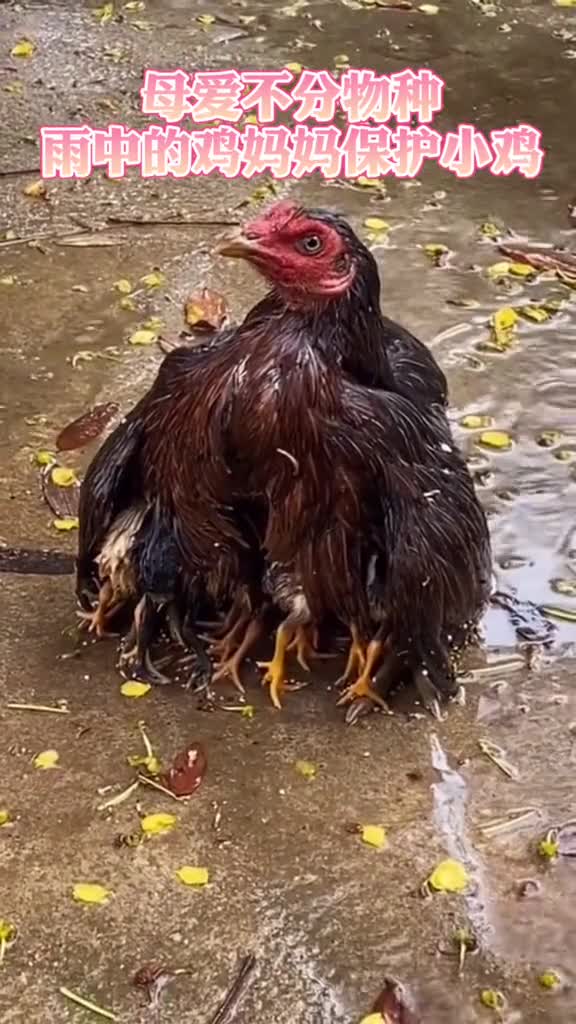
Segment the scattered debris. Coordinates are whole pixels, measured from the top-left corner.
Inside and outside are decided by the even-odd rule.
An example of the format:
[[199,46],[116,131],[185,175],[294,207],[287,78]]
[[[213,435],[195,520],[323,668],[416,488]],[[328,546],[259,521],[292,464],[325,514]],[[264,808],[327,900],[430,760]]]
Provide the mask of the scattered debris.
[[225,298],[219,293],[204,287],[200,292],[192,294],[186,301],[184,309],[184,315],[185,323],[196,332],[214,332],[222,329],[228,320],[228,312]]
[[297,760],[294,766],[296,771],[306,779],[311,780],[315,778],[318,770],[318,766],[312,762],[304,760]]
[[58,714],[69,714],[70,712],[64,700],[59,706],[52,706],[36,704],[22,703],[6,703],[5,708],[13,710],[22,710]]
[[213,1016],[209,1020],[208,1024],[229,1024],[233,1012],[245,991],[251,975],[256,965],[256,959],[252,954],[248,954],[242,961],[238,975],[229,990],[224,1000]]
[[[372,1008],[371,1014],[380,1015],[380,1020],[387,1024],[419,1024],[419,1019],[409,1004],[403,985],[393,978],[386,976],[383,988],[376,1000]],[[370,1015],[366,1020],[370,1021]]]
[[137,680],[130,680],[123,683],[120,688],[120,693],[124,696],[130,698],[139,698],[147,694],[151,689],[151,684],[142,682]]
[[499,768],[499,770],[509,778],[515,780],[519,778],[519,773],[518,769],[506,760],[504,751],[495,744],[487,740],[482,739],[478,741],[478,745],[482,753]]
[[140,783],[139,779],[138,779],[132,783],[125,789],[97,807],[97,811],[103,811],[119,805],[127,800],[139,787]]
[[562,979],[558,972],[552,969],[548,969],[540,974],[538,977],[538,983],[543,988],[550,991],[556,989],[562,985]]
[[92,441],[99,437],[108,424],[119,411],[119,405],[113,401],[96,405],[78,417],[61,430],[56,439],[56,447],[58,451],[69,451],[83,448]]
[[112,1021],[119,1020],[115,1014],[101,1007],[95,1003],[77,994],[65,987],[60,987],[59,990],[63,996],[95,1014]]
[[488,430],[480,434],[476,441],[477,445],[493,450],[504,451],[511,450],[513,443],[511,437],[506,431]]
[[560,270],[572,276],[576,276],[576,254],[566,250],[547,248],[528,248],[499,244],[499,250],[512,261],[527,263],[537,270]]
[[154,1011],[159,1009],[161,996],[167,985],[180,975],[193,973],[187,968],[175,968],[148,966],[144,966],[137,971],[133,979],[133,985],[146,990],[150,1009]]
[[170,769],[160,777],[160,781],[167,790],[178,797],[189,796],[196,792],[203,780],[207,769],[207,758],[202,746],[194,744],[176,756]]
[[464,891],[468,888],[470,880],[467,870],[460,862],[452,859],[447,859],[439,863],[424,883],[422,888],[423,894],[429,894],[431,890],[438,892],[460,893]]
[[483,1006],[500,1012],[504,1010],[506,1005],[506,1000],[501,992],[494,990],[483,990],[480,994],[480,1000]]
[[424,246],[424,252],[431,260],[434,266],[441,268],[447,266],[451,253],[447,246],[441,244],[429,243]]
[[359,825],[357,828],[363,842],[378,849],[387,848],[388,842],[386,831],[381,825]]
[[36,755],[33,762],[35,768],[43,770],[51,769],[57,767],[59,763],[59,753],[55,750],[46,750]]
[[[45,501],[58,520],[75,520],[78,514],[80,490],[80,482],[73,470],[53,462],[41,469],[41,489]],[[57,529],[67,529],[61,526]]]
[[159,813],[148,814],[141,818],[140,825],[143,833],[149,836],[164,834],[172,830],[178,822],[176,816],[165,812],[157,812]]

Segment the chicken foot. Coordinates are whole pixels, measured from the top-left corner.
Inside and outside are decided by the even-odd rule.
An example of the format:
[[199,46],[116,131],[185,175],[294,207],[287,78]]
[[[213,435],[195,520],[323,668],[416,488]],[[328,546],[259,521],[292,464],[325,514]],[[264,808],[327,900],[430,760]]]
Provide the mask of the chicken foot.
[[[318,636],[318,629],[312,629],[308,626],[302,625],[297,627],[295,635],[286,648],[287,653],[296,649],[296,657],[299,664],[305,671],[310,672],[311,670],[309,663],[309,659],[329,659],[337,656],[337,654],[320,652],[317,650]],[[312,638],[310,638],[310,632],[312,632]]]
[[361,673],[366,663],[366,646],[362,641],[358,627],[354,623],[349,627],[352,638],[349,650],[347,663],[344,672],[338,679],[334,685],[339,689],[344,687],[351,683],[351,681]]
[[358,698],[367,698],[372,702],[387,710],[386,702],[372,685],[372,677],[377,664],[386,648],[387,642],[383,637],[383,631],[381,627],[369,644],[367,649],[364,663],[360,674],[354,683],[348,686],[338,701],[338,705],[347,704]]
[[89,611],[78,611],[77,615],[80,620],[79,629],[86,629],[90,633],[95,633],[98,639],[114,636],[116,634],[109,633],[106,628],[107,619],[113,616],[116,611],[125,603],[121,600],[115,600],[115,593],[114,588],[110,580],[106,579],[101,586],[98,596],[97,606]]
[[138,603],[134,612],[134,620],[132,629],[126,641],[126,645],[133,641],[133,647],[123,651],[120,658],[120,664],[122,668],[129,671],[132,678],[155,685],[166,685],[172,681],[154,666],[149,649],[157,632],[157,620],[160,609],[154,599],[146,593]]
[[174,640],[191,653],[194,663],[194,669],[185,683],[185,689],[190,689],[194,683],[194,690],[207,690],[212,678],[212,663],[196,631],[191,624],[189,613],[182,617],[178,608],[174,602],[170,602],[167,608],[167,618],[170,634]]
[[244,694],[245,690],[240,677],[240,669],[245,658],[263,634],[264,626],[262,614],[259,614],[249,620],[242,639],[237,649],[226,657],[223,657],[212,676],[212,684],[226,678],[230,677],[234,685],[240,693]]

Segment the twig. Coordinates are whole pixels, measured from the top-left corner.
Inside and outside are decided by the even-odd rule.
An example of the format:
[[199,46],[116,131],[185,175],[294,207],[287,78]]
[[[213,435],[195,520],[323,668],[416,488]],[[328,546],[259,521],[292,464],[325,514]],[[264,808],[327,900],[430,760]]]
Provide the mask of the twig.
[[139,786],[139,778],[124,790],[112,798],[97,807],[97,811],[102,811],[118,805],[122,803],[129,798],[129,797]]
[[0,241],[0,247],[6,247],[15,245],[26,244],[30,242],[36,241],[42,238],[47,238],[52,236],[52,232],[44,232],[26,236],[19,238]]
[[0,169],[0,177],[15,176],[25,174],[40,173],[41,171],[40,166],[35,166],[33,167],[18,168],[8,169],[4,170]]
[[175,800],[181,802],[186,798],[178,796],[170,790],[154,780],[141,774],[138,774],[138,783],[142,783],[156,789]]
[[60,987],[59,992],[68,999],[89,1010],[109,1020],[115,1021],[118,1019],[116,1015],[111,1012],[100,1007],[96,1004],[84,998],[64,987]]
[[230,1018],[230,1015],[245,990],[249,977],[255,967],[256,959],[254,955],[250,954],[243,959],[238,975],[229,990],[224,1000],[216,1012],[210,1020],[208,1024],[227,1024]]
[[116,215],[111,215],[106,218],[108,223],[115,224],[124,224],[136,226],[172,225],[179,226],[238,226],[241,222],[237,220],[231,220],[209,219],[204,220],[190,219],[186,220],[177,218],[144,219],[127,217]]
[[63,714],[69,714],[70,712],[68,707],[57,707],[32,704],[9,703],[4,706],[9,709],[22,710],[50,713]]

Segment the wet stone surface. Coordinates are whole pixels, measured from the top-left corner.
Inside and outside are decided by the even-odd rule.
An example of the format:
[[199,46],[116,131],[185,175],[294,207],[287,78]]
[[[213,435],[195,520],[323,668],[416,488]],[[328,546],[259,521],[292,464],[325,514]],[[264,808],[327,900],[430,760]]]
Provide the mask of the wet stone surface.
[[[76,618],[70,578],[1,576],[1,766],[0,804],[14,820],[0,829],[0,915],[20,930],[1,967],[3,1020],[36,1024],[97,1019],[59,994],[62,985],[93,1000],[130,1024],[152,1019],[132,975],[146,963],[190,968],[164,992],[156,1018],[168,1024],[209,1024],[246,952],[258,958],[249,987],[233,1018],[240,1024],[353,1024],[369,1011],[388,974],[402,980],[426,1024],[477,1024],[497,1018],[479,999],[484,988],[504,993],[507,1024],[572,1023],[576,1004],[576,863],[569,856],[547,865],[536,852],[543,834],[574,817],[574,625],[564,619],[546,652],[519,650],[505,610],[492,608],[485,622],[485,646],[466,685],[466,705],[454,705],[440,724],[423,717],[407,696],[394,703],[395,716],[374,715],[347,729],[323,674],[275,713],[247,672],[253,719],[223,709],[207,714],[180,688],[152,692],[137,702],[121,697],[113,641],[76,649]],[[163,355],[157,346],[134,348],[127,338],[151,316],[162,318],[161,336],[170,344],[182,328],[186,296],[204,285],[224,293],[237,319],[262,289],[247,267],[212,260],[211,245],[224,224],[132,226],[108,218],[239,221],[258,182],[108,180],[98,173],[87,182],[48,183],[46,201],[24,197],[23,188],[38,178],[37,128],[43,123],[146,124],[137,107],[145,67],[279,67],[289,60],[324,69],[346,52],[352,66],[388,71],[429,65],[448,82],[440,131],[471,121],[484,131],[525,120],[541,129],[548,155],[539,180],[476,178],[460,183],[433,167],[417,182],[388,182],[386,197],[313,179],[280,185],[278,193],[341,210],[361,234],[366,216],[380,216],[392,226],[386,243],[376,245],[386,311],[431,344],[449,377],[456,437],[471,456],[491,523],[498,585],[523,597],[574,613],[576,463],[557,452],[575,450],[576,367],[574,293],[550,274],[514,281],[512,293],[485,273],[503,257],[478,228],[493,221],[526,242],[575,247],[568,207],[573,200],[574,15],[546,2],[487,5],[440,0],[438,15],[355,8],[344,3],[210,5],[148,0],[145,11],[99,27],[87,4],[67,1],[0,5],[0,279],[3,320],[0,413],[0,542],[74,551],[74,535],[57,533],[42,498],[34,452],[52,449],[59,430],[93,404],[114,401],[125,411],[149,384]],[[199,741],[208,754],[208,773],[197,794],[181,805],[147,787],[107,812],[96,809],[131,783],[128,755],[141,753],[140,719],[163,759]],[[563,298],[559,313],[544,323],[522,321],[507,352],[486,351],[490,318],[498,309]],[[419,896],[421,881],[446,856],[464,862],[472,880],[466,895]],[[138,811],[176,813],[177,828],[134,848],[114,846],[116,836],[138,831]],[[513,442],[508,451],[477,447],[480,430],[459,425],[469,415],[488,416]],[[458,975],[458,960],[445,954],[456,928],[473,928],[479,948]],[[98,881],[114,893],[105,906],[82,906],[72,901],[73,884]],[[383,824],[388,847],[373,850],[348,828],[355,823]],[[209,868],[208,888],[184,887],[174,873],[185,864]],[[63,699],[71,713],[60,715],[8,709],[10,701],[54,705]],[[114,244],[74,248],[61,242],[82,229]],[[114,283],[123,277],[135,284],[134,311],[124,310]],[[36,753],[57,749],[60,767],[45,772],[31,767]],[[446,268],[434,267],[423,247],[442,243],[452,252]],[[35,57],[17,62],[8,52],[24,36],[36,42]],[[138,282],[156,266],[166,275],[166,284],[151,292]],[[562,986],[544,992],[537,977],[548,968],[560,973]],[[61,456],[80,473],[95,447]],[[507,772],[479,750],[481,739],[497,746]],[[305,779],[293,766],[302,758],[318,765],[314,779]],[[195,18],[204,12],[222,17],[205,32]],[[544,430],[562,434],[550,448],[537,443]],[[134,19],[149,22],[152,32],[133,27]],[[238,29],[238,14],[256,17]]]

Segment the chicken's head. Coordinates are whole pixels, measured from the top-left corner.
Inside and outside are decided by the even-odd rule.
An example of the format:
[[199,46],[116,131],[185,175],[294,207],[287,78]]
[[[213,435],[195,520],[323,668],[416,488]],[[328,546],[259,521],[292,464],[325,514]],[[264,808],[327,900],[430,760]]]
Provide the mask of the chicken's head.
[[355,278],[360,251],[364,248],[345,221],[336,215],[326,211],[305,209],[290,201],[283,201],[275,204],[260,216],[247,223],[242,230],[224,240],[217,248],[219,254],[246,259],[279,291],[294,303],[338,298],[348,292]]

